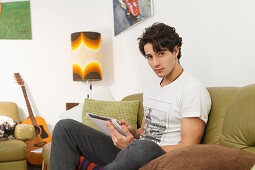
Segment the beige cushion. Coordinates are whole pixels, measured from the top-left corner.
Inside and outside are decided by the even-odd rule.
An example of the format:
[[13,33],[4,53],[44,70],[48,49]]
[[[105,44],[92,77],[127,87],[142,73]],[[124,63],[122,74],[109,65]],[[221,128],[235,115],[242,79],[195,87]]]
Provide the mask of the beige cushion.
[[14,140],[10,140],[2,141],[0,143],[0,162],[5,161],[15,161],[25,159],[26,155],[27,148],[25,142],[20,140],[12,139]]
[[18,113],[18,108],[16,104],[17,103],[9,102],[0,102],[0,116],[7,116],[15,121],[19,123],[20,121]]
[[131,126],[135,128],[137,128],[137,116],[138,112],[139,104],[140,101],[106,101],[89,99],[85,99],[83,110],[82,119],[83,123],[89,126],[98,130],[100,130],[98,128],[86,115],[87,112],[103,116],[114,118],[118,120],[126,120],[129,124]]
[[155,170],[160,170],[164,169],[169,170],[203,170],[207,169],[218,170],[223,170],[227,169],[232,170],[248,170],[254,165],[255,161],[255,155],[249,152],[244,151],[237,149],[225,147],[214,144],[203,144],[199,145],[186,146],[182,148],[176,149],[167,153],[160,157],[153,160],[141,168],[139,169],[144,170],[152,169]]
[[14,134],[16,139],[23,140],[29,140],[33,139],[33,138],[35,135],[35,129],[32,125],[22,124],[18,124],[15,128]]

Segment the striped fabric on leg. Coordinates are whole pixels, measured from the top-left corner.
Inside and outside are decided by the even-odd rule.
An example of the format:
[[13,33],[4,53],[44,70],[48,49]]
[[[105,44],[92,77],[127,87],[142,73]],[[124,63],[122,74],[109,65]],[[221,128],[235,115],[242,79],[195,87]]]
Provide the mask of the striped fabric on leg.
[[99,165],[91,162],[84,157],[85,156],[80,156],[80,162],[77,170],[103,170],[104,165],[103,167],[103,165]]

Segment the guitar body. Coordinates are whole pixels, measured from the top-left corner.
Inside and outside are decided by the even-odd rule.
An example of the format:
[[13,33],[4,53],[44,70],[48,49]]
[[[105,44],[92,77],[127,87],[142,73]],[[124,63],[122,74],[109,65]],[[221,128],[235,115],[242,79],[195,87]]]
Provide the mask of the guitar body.
[[[42,140],[43,141],[47,142],[45,143],[50,143],[51,141],[51,136],[47,128],[46,121],[41,117],[35,117],[35,118],[37,125],[38,126],[35,126],[36,137],[37,136],[39,136]],[[26,118],[26,119],[22,121],[22,125],[23,124],[33,125],[30,118]]]
[[[45,120],[41,117],[34,117],[37,124],[37,126],[34,126],[36,135],[35,136],[32,140],[27,140],[26,143],[28,149],[27,150],[27,158],[28,162],[34,165],[38,165],[42,164],[43,159],[42,158],[42,153],[30,152],[36,149],[40,149],[41,148],[46,144],[51,142],[51,138],[52,138],[49,132],[48,131],[47,126]],[[23,119],[22,124],[34,125],[33,124],[30,118],[28,118],[24,120]]]

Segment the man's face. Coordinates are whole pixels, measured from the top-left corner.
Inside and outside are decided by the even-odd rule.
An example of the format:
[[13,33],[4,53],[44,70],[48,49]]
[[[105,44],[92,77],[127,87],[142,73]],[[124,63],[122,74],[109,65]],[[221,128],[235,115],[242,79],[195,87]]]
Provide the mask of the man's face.
[[177,55],[174,51],[174,53],[170,52],[167,48],[162,48],[162,50],[156,53],[155,51],[154,53],[153,47],[151,43],[148,43],[144,46],[145,56],[150,66],[156,74],[158,77],[163,78],[169,75],[173,70],[176,64],[177,61],[178,63]]

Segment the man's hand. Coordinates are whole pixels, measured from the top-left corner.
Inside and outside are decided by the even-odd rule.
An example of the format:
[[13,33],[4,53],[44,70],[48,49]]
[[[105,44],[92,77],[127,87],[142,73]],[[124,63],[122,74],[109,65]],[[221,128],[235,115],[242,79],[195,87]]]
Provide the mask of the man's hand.
[[123,149],[127,147],[134,139],[134,136],[129,132],[128,127],[124,124],[121,125],[123,132],[127,135],[125,136],[120,134],[114,127],[110,121],[105,121],[105,125],[106,125],[111,135],[112,140],[115,146],[122,150]]
[[121,126],[124,125],[128,128],[129,131],[134,137],[136,133],[136,129],[132,127],[124,120],[119,120],[118,122]]

